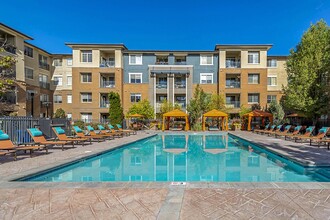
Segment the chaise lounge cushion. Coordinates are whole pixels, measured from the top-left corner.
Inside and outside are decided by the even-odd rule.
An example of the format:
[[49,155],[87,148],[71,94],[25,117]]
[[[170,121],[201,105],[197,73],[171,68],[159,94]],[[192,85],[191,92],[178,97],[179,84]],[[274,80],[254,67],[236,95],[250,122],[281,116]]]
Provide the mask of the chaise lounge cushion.
[[0,140],[9,140],[9,135],[2,133],[4,134],[0,134]]
[[98,125],[99,130],[105,130],[104,126],[100,125]]
[[54,128],[58,134],[65,134],[65,130],[63,130],[63,129],[59,127],[56,127]]
[[42,136],[43,134],[39,129],[35,128],[30,128],[29,130],[32,136],[35,137]]
[[74,128],[75,132],[80,133],[82,133],[84,131],[77,126],[74,126]]
[[92,126],[88,125],[87,128],[89,131],[94,131],[94,128]]
[[328,127],[324,127],[320,129],[319,132],[320,133],[326,133],[328,129]]

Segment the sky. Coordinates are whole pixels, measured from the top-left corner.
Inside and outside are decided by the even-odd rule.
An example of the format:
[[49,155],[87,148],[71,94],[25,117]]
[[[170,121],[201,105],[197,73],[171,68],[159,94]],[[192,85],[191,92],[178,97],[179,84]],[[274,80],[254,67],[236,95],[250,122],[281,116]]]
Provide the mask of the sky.
[[272,55],[288,55],[290,49],[295,47],[303,34],[311,24],[323,18],[330,26],[330,0],[233,0],[168,0],[164,1],[152,0],[133,1],[129,0],[58,0],[54,1],[36,0],[7,0],[0,3],[0,22],[34,38],[30,43],[42,48],[51,53],[71,53],[71,49],[64,44],[67,43],[124,43],[127,48],[133,50],[145,49],[156,50],[213,50],[216,44],[273,44],[273,48],[268,52]]

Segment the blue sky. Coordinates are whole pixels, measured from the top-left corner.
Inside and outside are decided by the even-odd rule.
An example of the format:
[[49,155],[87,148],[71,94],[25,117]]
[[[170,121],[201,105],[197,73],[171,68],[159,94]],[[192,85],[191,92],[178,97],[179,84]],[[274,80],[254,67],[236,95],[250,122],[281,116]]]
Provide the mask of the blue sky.
[[52,53],[70,53],[70,48],[64,45],[65,42],[90,43],[123,43],[130,49],[188,50],[213,50],[216,44],[274,44],[269,54],[276,55],[287,55],[290,49],[298,43],[304,31],[313,23],[322,18],[330,25],[330,0],[238,0],[234,1],[212,0],[197,1],[193,0],[174,0],[158,1],[144,0],[140,1],[122,0],[97,0],[93,1],[79,0],[67,0],[45,1],[33,0],[29,1],[23,0],[8,0],[1,3],[0,22],[10,26],[34,38],[32,43]]

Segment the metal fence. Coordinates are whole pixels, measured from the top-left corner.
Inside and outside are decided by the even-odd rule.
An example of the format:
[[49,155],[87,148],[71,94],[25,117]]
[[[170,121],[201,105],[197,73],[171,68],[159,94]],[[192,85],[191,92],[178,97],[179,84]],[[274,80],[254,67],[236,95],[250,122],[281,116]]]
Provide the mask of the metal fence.
[[32,142],[32,139],[27,131],[28,128],[39,128],[47,138],[55,138],[56,136],[52,130],[52,126],[60,126],[65,130],[67,135],[72,135],[71,121],[67,119],[55,119],[43,118],[21,117],[0,117],[0,129],[7,133],[12,141],[17,144],[29,143]]

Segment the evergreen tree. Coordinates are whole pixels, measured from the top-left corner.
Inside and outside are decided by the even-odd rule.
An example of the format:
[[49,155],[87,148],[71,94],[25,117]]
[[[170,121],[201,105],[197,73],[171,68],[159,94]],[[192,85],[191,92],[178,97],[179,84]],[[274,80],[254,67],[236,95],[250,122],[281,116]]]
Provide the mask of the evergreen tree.
[[122,124],[122,122],[124,118],[123,109],[121,105],[121,101],[120,96],[118,93],[114,92],[110,92],[109,95],[109,115],[110,123],[115,124]]
[[58,108],[54,114],[54,118],[66,118],[66,114],[64,110],[62,108]]
[[328,106],[329,98],[327,84],[329,77],[330,43],[330,31],[329,27],[323,19],[315,24],[312,24],[308,30],[303,35],[301,40],[295,49],[291,49],[287,62],[288,84],[284,89],[285,95],[283,98],[282,103],[287,110],[301,112],[313,119],[315,124],[317,119],[318,118],[329,111]]
[[187,112],[188,110],[189,114],[192,126],[197,123],[200,123],[201,120],[200,120],[203,114],[208,111],[208,105],[209,107],[210,99],[211,95],[204,92],[202,88],[198,85],[197,85],[194,92],[194,95],[187,107]]

